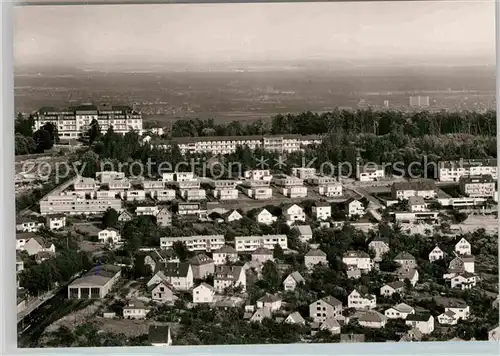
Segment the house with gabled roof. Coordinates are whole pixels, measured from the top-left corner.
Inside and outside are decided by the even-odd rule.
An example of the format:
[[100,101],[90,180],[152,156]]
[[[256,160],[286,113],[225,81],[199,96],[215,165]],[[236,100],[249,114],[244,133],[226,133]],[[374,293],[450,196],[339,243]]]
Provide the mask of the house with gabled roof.
[[429,253],[429,260],[430,262],[434,262],[436,261],[444,258],[444,253],[439,246],[436,245],[433,250]]
[[434,318],[432,315],[425,313],[421,313],[417,314],[409,314],[405,320],[405,324],[413,328],[417,329],[423,334],[431,334],[434,330]]
[[209,257],[203,253],[199,253],[188,260],[193,270],[193,279],[204,279],[210,275],[213,275],[215,270],[215,265],[214,260]]
[[390,250],[389,244],[389,240],[386,238],[381,236],[377,236],[368,244],[368,248],[374,252],[375,256],[374,261],[378,262],[382,260],[383,255],[389,252]]
[[451,288],[460,288],[461,290],[470,289],[476,285],[478,278],[475,274],[471,273],[464,271],[466,272],[459,273],[450,279]]
[[296,311],[288,315],[286,319],[285,318],[284,323],[288,324],[292,324],[305,325],[305,320],[300,314],[300,313]]
[[376,307],[376,297],[375,295],[362,292],[362,288],[358,288],[353,290],[348,296],[348,308],[363,309],[372,309]]
[[283,282],[283,286],[285,291],[291,291],[295,290],[297,286],[301,283],[305,283],[304,279],[300,273],[296,271],[293,272],[287,276]]
[[158,225],[164,227],[171,226],[172,224],[172,214],[166,207],[161,207],[156,215],[156,221]]
[[311,240],[313,236],[312,230],[310,226],[311,225],[297,225],[293,227],[295,228],[294,229],[298,230],[300,240],[305,243]]
[[193,287],[194,277],[193,270],[190,264],[185,262],[177,263],[172,263],[168,262],[165,266],[163,273],[167,281],[177,290],[186,291]]
[[314,217],[318,220],[323,220],[321,221],[328,220],[331,216],[331,206],[329,203],[325,202],[315,202],[312,207],[312,213]]
[[465,238],[461,238],[455,245],[454,249],[457,254],[460,255],[471,255],[471,245]]
[[203,282],[193,289],[192,296],[193,294],[193,303],[197,304],[204,303],[212,303],[214,300],[215,294],[216,292],[215,288],[208,284]]
[[169,283],[165,281],[162,281],[156,285],[152,290],[151,292],[152,300],[159,303],[168,304],[172,304],[178,299],[175,295],[173,286],[169,284]]
[[132,220],[132,214],[127,211],[128,210],[124,210],[119,214],[118,219],[118,221],[121,222],[126,222]]
[[267,318],[270,319],[272,318],[272,313],[270,309],[271,308],[262,308],[258,309],[254,312],[249,321],[252,322],[256,323],[260,323],[265,319]]
[[225,245],[219,249],[213,252],[213,258],[215,265],[222,265],[227,263],[225,262],[231,262],[233,263],[238,261],[238,255],[237,251],[233,247],[226,245]]
[[341,333],[341,326],[338,321],[334,318],[328,318],[322,323],[321,324],[319,328],[321,330],[329,331],[332,335],[336,335]]
[[170,326],[150,325],[148,332],[148,341],[151,345],[157,347],[167,347],[172,345],[172,339],[170,330]]
[[381,286],[380,292],[381,296],[388,297],[392,296],[395,292],[400,294],[404,291],[405,285],[403,281],[394,281],[396,282],[392,282],[388,283],[382,287]]
[[265,263],[267,261],[274,261],[273,255],[272,251],[268,249],[263,247],[260,247],[256,249],[256,250],[252,252],[252,261],[257,261],[261,263]]
[[419,277],[419,273],[417,269],[415,268],[411,269],[403,268],[405,267],[400,267],[396,272],[396,273],[398,280],[403,282],[408,279],[413,287],[418,283]]
[[240,266],[229,266],[224,265],[220,266],[216,266],[214,274],[214,287],[217,292],[222,293],[226,288],[231,287],[235,288],[240,286],[244,291],[246,288],[246,274],[244,269]]
[[406,269],[412,269],[417,267],[417,263],[415,257],[412,255],[406,252],[399,252],[394,259],[394,262],[398,263],[400,266],[405,268]]
[[361,326],[371,328],[382,328],[386,325],[388,318],[384,315],[374,310],[369,310],[364,313],[358,318],[358,322]]
[[16,219],[16,231],[19,232],[35,232],[39,230],[43,225],[44,224],[40,222],[35,220],[36,219],[29,217],[21,216],[17,218]]
[[100,243],[109,243],[114,245],[115,244],[119,244],[121,241],[121,235],[120,233],[117,229],[110,227],[107,228],[102,230],[98,233],[98,239]]
[[444,275],[444,279],[448,279],[453,277],[458,274],[466,272],[471,273],[475,273],[475,257],[471,255],[467,256],[468,255],[460,255],[462,256],[457,256],[449,263],[448,273]]
[[225,221],[229,223],[232,222],[241,220],[243,217],[237,210],[233,210],[229,212],[224,216]]
[[123,317],[126,319],[132,319],[141,320],[146,319],[147,316],[151,310],[151,308],[147,306],[141,301],[137,299],[132,299],[134,300],[129,301],[128,305],[123,308]]
[[283,216],[284,216],[286,220],[288,225],[292,225],[297,222],[302,222],[306,220],[304,211],[302,207],[296,204],[288,204],[284,206],[283,211]]
[[321,250],[319,249],[311,249],[310,251],[306,253],[304,257],[304,261],[306,268],[311,269],[318,264],[322,264],[326,266],[328,263],[327,258],[327,254]]
[[257,214],[256,218],[258,223],[262,224],[269,225],[273,224],[277,219],[277,217],[273,216],[268,210],[264,208]]
[[352,218],[356,216],[360,217],[364,215],[365,215],[365,208],[362,202],[354,198],[350,198],[343,203],[344,209],[348,218]]
[[387,309],[384,313],[387,318],[392,319],[406,319],[409,314],[415,314],[415,309],[412,307],[404,303],[401,303]]
[[272,312],[276,311],[280,309],[282,305],[282,299],[279,295],[275,294],[271,294],[265,293],[267,294],[257,300],[257,308],[269,308]]
[[153,249],[145,256],[144,260],[144,264],[150,266],[152,272],[155,273],[164,266],[164,264],[168,262],[172,262],[179,263],[180,261],[176,254],[174,250],[170,248],[165,249]]
[[373,263],[370,258],[369,254],[363,251],[348,251],[343,254],[342,262],[347,265],[347,269],[359,269],[363,273],[370,272],[373,267]]
[[334,318],[342,314],[342,303],[337,299],[331,296],[327,296],[314,302],[309,305],[309,316],[316,322],[321,323],[330,318]]
[[55,245],[44,238],[37,235],[27,240],[22,249],[27,252],[31,256],[36,255],[40,253],[46,252],[51,254],[55,254]]

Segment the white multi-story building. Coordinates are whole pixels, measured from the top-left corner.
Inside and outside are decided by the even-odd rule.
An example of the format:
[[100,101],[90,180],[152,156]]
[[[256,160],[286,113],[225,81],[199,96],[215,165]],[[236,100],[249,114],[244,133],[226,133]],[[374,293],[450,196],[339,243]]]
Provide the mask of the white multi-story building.
[[274,183],[276,186],[281,187],[281,193],[285,196],[292,198],[307,197],[307,188],[303,184],[303,180],[299,178],[291,176],[280,175],[273,178]]
[[358,269],[362,271],[369,271],[373,268],[373,263],[370,258],[369,254],[363,251],[348,251],[343,255],[342,262],[347,265],[347,268],[354,269],[352,268]]
[[101,184],[107,183],[111,180],[118,180],[125,179],[125,174],[124,172],[112,171],[102,171],[96,173],[96,178]]
[[143,180],[141,183],[142,186],[144,190],[161,190],[165,188],[165,182],[164,182],[161,180]]
[[343,193],[343,188],[341,183],[338,182],[332,183],[318,186],[318,191],[319,195],[325,196],[328,197],[342,197]]
[[317,202],[313,204],[312,208],[312,212],[314,216],[317,220],[328,220],[331,216],[331,206],[329,203],[323,202]]
[[460,255],[471,255],[471,245],[465,238],[461,238],[455,245],[454,249],[457,254]]
[[150,197],[159,201],[169,201],[174,200],[176,195],[176,191],[173,189],[163,189],[159,190],[151,190],[149,193]]
[[97,190],[99,186],[97,183],[93,178],[80,177],[75,180],[75,181],[73,185],[74,190],[77,191],[95,191]]
[[276,221],[277,219],[278,218],[274,216],[266,209],[262,209],[259,213],[256,218],[258,223],[264,224],[266,225],[270,225]]
[[143,190],[129,190],[125,192],[122,192],[122,198],[123,196],[125,197],[127,201],[144,201],[146,198],[146,192]]
[[236,188],[237,182],[233,180],[215,180],[210,183],[213,189],[212,194],[216,199],[223,200],[238,200],[238,191]]
[[496,184],[494,180],[491,175],[483,175],[481,176],[463,176],[459,178],[460,186],[460,192],[464,195],[474,198],[479,198],[483,197],[485,198],[489,197],[493,198],[495,195],[495,188]]
[[248,180],[243,182],[242,186],[242,190],[248,197],[253,198],[257,200],[267,200],[272,198],[272,189],[270,186],[270,180]]
[[446,182],[458,182],[462,176],[472,176],[491,175],[494,180],[497,180],[497,159],[473,160],[469,159],[467,160],[440,162],[439,166],[438,175],[439,181]]
[[365,213],[365,209],[363,205],[360,201],[353,198],[351,198],[344,202],[344,203],[346,214],[349,218],[356,216],[360,217],[364,215]]
[[444,258],[444,252],[437,246],[435,246],[433,250],[429,253],[429,261],[432,262],[439,260]]
[[432,181],[414,181],[412,182],[397,182],[392,185],[391,190],[391,194],[393,199],[406,200],[413,196],[419,196],[425,199],[434,199],[437,195],[437,189],[435,183]]
[[89,199],[80,197],[73,195],[50,195],[40,201],[40,213],[43,215],[58,213],[73,215],[84,214],[101,214],[110,208],[118,211],[122,211],[122,203],[121,199],[112,198],[96,199]]
[[427,205],[423,197],[419,196],[410,196],[408,199],[408,203],[410,212],[423,212],[428,211]]
[[205,200],[206,198],[206,191],[203,189],[198,189],[194,188],[196,189],[186,189],[180,190],[180,193],[181,197],[187,201],[198,201]]
[[285,250],[288,248],[286,235],[264,235],[262,236],[243,236],[235,237],[235,247],[238,252],[242,252],[244,251],[248,252],[255,251],[258,247],[263,247],[270,250],[273,250],[276,244],[279,244],[281,248]]
[[272,180],[272,176],[270,172],[270,170],[250,170],[244,172],[244,178],[248,180],[252,180],[257,181],[262,180],[271,182],[270,181]]
[[127,190],[131,188],[131,183],[128,179],[124,178],[125,179],[113,179],[108,181],[107,184],[109,190],[113,190],[122,191]]
[[316,168],[300,167],[298,168],[292,168],[292,175],[301,179],[305,180],[316,177]]
[[159,210],[160,209],[156,206],[138,206],[135,211],[136,215],[141,216],[146,215],[155,216],[158,214]]
[[304,221],[306,220],[304,211],[302,207],[296,204],[291,204],[293,205],[286,206],[283,210],[283,215],[285,218],[287,222],[287,224],[291,225],[296,222]]
[[356,177],[358,181],[365,182],[374,181],[382,179],[385,177],[385,172],[384,167],[371,165],[358,165],[356,168]]
[[348,308],[363,309],[372,309],[376,307],[376,295],[362,293],[359,291],[355,289],[348,296]]
[[209,252],[218,250],[222,248],[225,243],[225,239],[223,235],[205,235],[203,236],[196,236],[174,237],[164,237],[160,238],[160,247],[163,249],[167,249],[172,248],[174,243],[179,241],[185,244],[188,250],[193,251],[204,251]]
[[137,132],[142,135],[143,130],[142,126],[143,122],[141,113],[128,106],[113,106],[103,105],[97,106],[90,104],[85,104],[62,110],[50,107],[43,107],[34,113],[34,130],[38,130],[47,123],[51,123],[57,128],[60,139],[63,140],[75,139],[84,136],[89,129],[93,120],[97,120],[100,129],[103,134],[112,126],[114,133],[124,134],[132,130]]

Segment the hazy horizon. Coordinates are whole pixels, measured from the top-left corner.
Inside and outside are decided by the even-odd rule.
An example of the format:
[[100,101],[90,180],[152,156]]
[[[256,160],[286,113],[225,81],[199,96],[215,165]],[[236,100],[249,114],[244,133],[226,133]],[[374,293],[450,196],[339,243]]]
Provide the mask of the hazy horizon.
[[453,2],[446,1],[426,2],[304,3],[157,5],[62,6],[22,7],[15,8],[14,55],[16,66],[64,66],[87,67],[118,64],[124,66],[184,63],[188,64],[273,62],[304,63],[311,62],[401,64],[493,65],[495,61],[495,18],[493,1]]

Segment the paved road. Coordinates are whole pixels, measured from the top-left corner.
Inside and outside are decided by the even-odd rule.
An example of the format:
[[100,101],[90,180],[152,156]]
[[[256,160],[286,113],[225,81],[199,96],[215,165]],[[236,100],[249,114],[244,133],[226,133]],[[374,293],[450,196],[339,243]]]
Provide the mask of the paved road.
[[55,295],[53,291],[46,293],[39,297],[34,298],[27,304],[25,309],[18,313],[17,314],[17,321],[18,323],[27,315],[31,313],[31,312],[39,307],[49,300]]

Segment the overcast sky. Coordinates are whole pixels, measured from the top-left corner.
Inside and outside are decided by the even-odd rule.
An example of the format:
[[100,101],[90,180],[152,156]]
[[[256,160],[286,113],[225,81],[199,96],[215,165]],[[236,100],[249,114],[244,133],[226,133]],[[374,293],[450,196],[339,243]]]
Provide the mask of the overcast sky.
[[465,2],[455,1],[417,2],[309,3],[256,4],[156,5],[20,7],[15,10],[14,51],[16,64],[80,64],[124,62],[211,61],[337,59],[343,60],[370,59],[405,59],[436,60],[451,59],[458,61],[472,56],[493,64],[495,56],[495,21],[494,0]]

